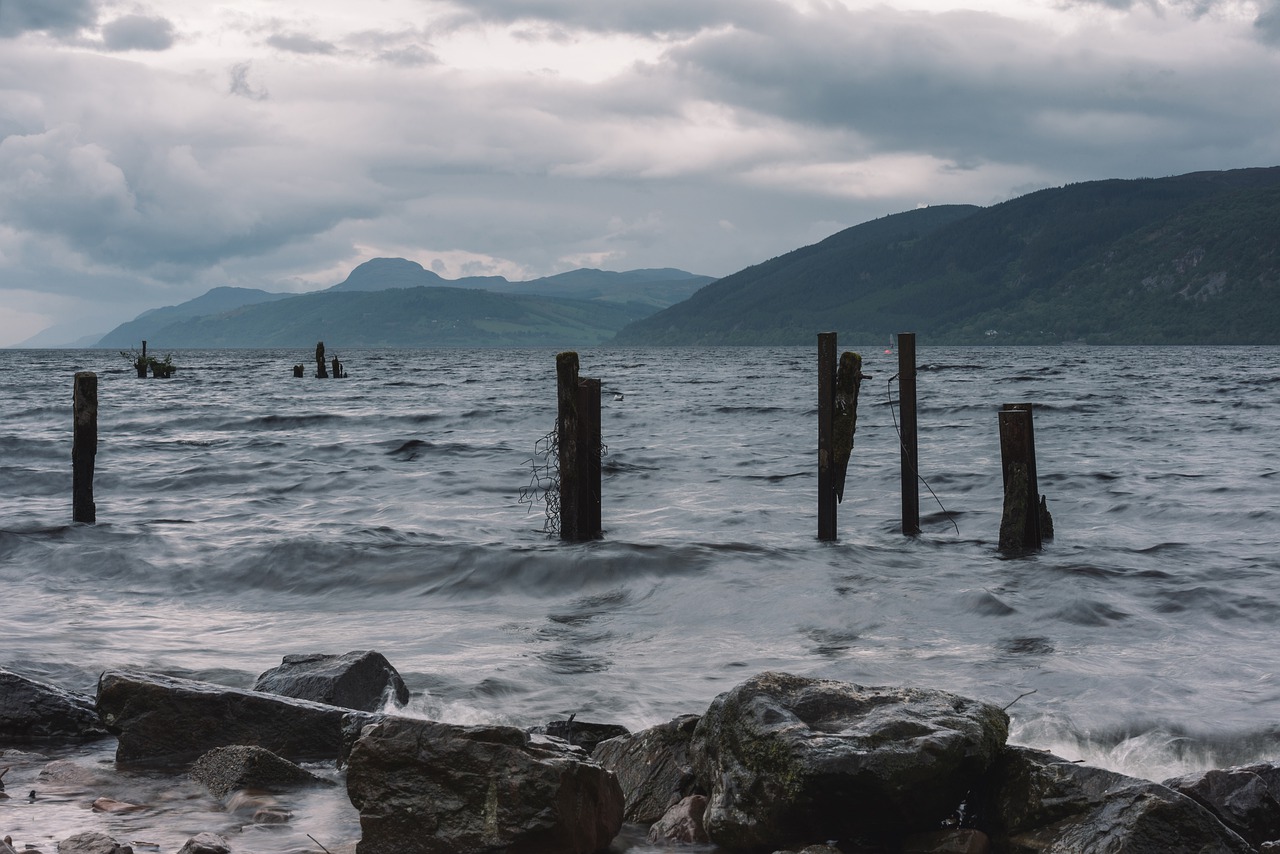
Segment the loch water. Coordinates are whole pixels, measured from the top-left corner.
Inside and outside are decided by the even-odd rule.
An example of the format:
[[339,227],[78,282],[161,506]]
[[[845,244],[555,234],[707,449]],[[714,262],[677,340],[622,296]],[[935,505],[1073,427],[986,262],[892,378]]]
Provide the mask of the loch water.
[[[603,540],[565,545],[546,535],[543,506],[531,492],[556,417],[554,350],[339,350],[348,378],[318,380],[306,351],[173,351],[174,378],[141,380],[115,351],[0,351],[0,666],[91,694],[103,668],[138,668],[245,687],[288,653],[380,650],[415,692],[408,713],[459,723],[541,724],[568,716],[640,728],[703,709],[715,695],[765,669],[877,685],[933,686],[1010,707],[1012,740],[1147,778],[1280,756],[1280,348],[919,348],[920,536],[900,533],[896,357],[881,346],[860,347],[865,373],[837,543],[816,540],[816,348],[583,349],[580,372],[603,382]],[[289,826],[263,829],[203,793],[141,774],[130,779],[149,810],[124,816],[89,813],[91,785],[0,801],[0,830],[35,844],[93,828],[170,852],[201,829],[237,834],[238,852],[314,851],[359,837],[358,820],[341,789],[296,796]],[[1055,519],[1056,538],[1033,556],[1003,557],[996,548],[1002,503],[997,413],[1002,403],[1033,402],[1040,488]],[[76,370],[98,373],[97,525],[71,524],[72,381]],[[68,752],[74,761],[109,768],[110,743]],[[37,786],[19,770],[5,780],[11,793]],[[628,832],[614,850],[654,852]]]

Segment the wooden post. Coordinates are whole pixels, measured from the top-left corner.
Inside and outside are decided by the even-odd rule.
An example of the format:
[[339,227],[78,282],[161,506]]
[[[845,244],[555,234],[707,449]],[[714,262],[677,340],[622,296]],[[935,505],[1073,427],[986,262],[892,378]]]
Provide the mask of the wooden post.
[[835,487],[834,428],[837,333],[818,333],[818,540],[823,541],[834,541],[837,536],[837,499]]
[[316,374],[316,378],[328,378],[328,374],[325,362],[325,350],[323,340],[317,343],[315,355],[317,367]]
[[1031,404],[1006,404],[999,413],[1000,439],[1005,497],[1000,536],[1000,550],[1008,552],[1033,551],[1042,547],[1037,478]]
[[915,333],[899,333],[897,337],[898,345],[898,372],[899,392],[901,489],[902,533],[906,535],[918,535],[920,531],[918,438],[917,428],[916,348]]
[[93,372],[77,372],[74,377],[73,398],[73,446],[72,450],[73,470],[73,521],[88,524],[96,524],[96,509],[93,496],[93,483],[97,441],[97,375]]
[[147,347],[147,341],[143,339],[141,355],[135,364],[138,378],[146,378],[148,370]]
[[580,378],[578,392],[579,433],[578,450],[583,478],[579,493],[580,522],[578,528],[584,539],[594,539],[602,536],[601,447],[601,380],[592,378]]
[[597,538],[601,535],[600,398],[601,383],[598,379],[578,378],[579,361],[576,352],[569,351],[557,354],[557,437],[559,473],[560,535],[562,540],[579,541]]

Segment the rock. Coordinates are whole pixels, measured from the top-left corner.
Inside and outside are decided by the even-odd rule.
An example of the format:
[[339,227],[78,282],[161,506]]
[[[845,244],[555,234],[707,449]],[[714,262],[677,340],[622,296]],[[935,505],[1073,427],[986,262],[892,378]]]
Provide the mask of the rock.
[[587,854],[605,849],[621,828],[623,798],[615,776],[582,756],[582,752],[557,741],[504,726],[461,726],[421,720],[389,718],[366,728],[350,753],[347,775],[348,796],[360,813],[362,836],[356,854],[459,854],[506,851],[524,854]]
[[233,745],[213,749],[199,758],[190,769],[189,776],[204,785],[218,798],[224,798],[235,791],[243,789],[275,790],[313,786],[335,785],[332,781],[320,777],[303,768],[260,747],[243,745]]
[[1191,774],[1164,781],[1164,785],[1191,798],[1205,807],[1223,823],[1256,848],[1269,841],[1280,840],[1280,765],[1260,764]]
[[689,844],[709,842],[703,821],[707,803],[707,797],[700,795],[691,795],[674,805],[655,823],[651,827],[648,833],[648,842],[653,845],[660,845],[666,843],[680,843]]
[[37,776],[37,782],[45,786],[86,789],[107,784],[114,779],[114,774],[101,768],[82,765],[72,760],[53,760],[44,765]]
[[10,843],[12,842],[11,837],[6,836],[3,840],[0,840],[0,854],[17,854],[17,853]]
[[133,854],[133,850],[130,846],[117,844],[110,836],[97,832],[83,832],[75,835],[57,843],[57,851],[61,854]]
[[230,854],[231,850],[227,839],[219,834],[204,832],[189,838],[177,854]]
[[906,688],[867,688],[849,683],[766,672],[717,697],[697,725],[690,747],[697,779],[711,790],[705,823],[712,842],[730,848],[771,849],[818,838],[836,840],[874,836],[892,837],[935,828],[956,809],[973,783],[996,760],[1007,736],[1008,717],[997,707],[944,692]]
[[120,801],[107,797],[100,797],[94,801],[91,807],[92,811],[96,812],[117,813],[124,813],[145,810],[147,806]]
[[902,848],[902,854],[989,854],[991,847],[990,838],[980,830],[970,829],[949,829],[911,835],[906,839]]
[[91,740],[106,737],[108,733],[100,721],[92,697],[68,691],[0,668],[0,743],[21,743],[72,740]]
[[369,722],[379,719],[377,715],[302,700],[155,674],[108,670],[99,679],[97,707],[105,726],[118,737],[116,760],[121,763],[178,763],[192,760],[216,747],[231,745],[256,745],[291,760],[337,759],[342,753],[344,720],[351,715]]
[[1086,851],[1096,854],[1246,854],[1254,849],[1194,800],[1159,784],[1067,761],[1052,754],[1023,747],[1007,747],[993,774],[993,797],[988,818],[995,848],[1017,854],[1040,852],[1051,854]]
[[[629,730],[619,725],[575,721],[572,715],[567,721],[550,721],[542,731],[551,736],[563,739],[572,745],[581,747],[589,756],[601,742],[629,735]],[[533,732],[539,732],[536,728]]]
[[353,651],[342,655],[308,654],[284,656],[281,665],[261,674],[253,686],[253,690],[362,711],[377,712],[389,698],[401,706],[408,702],[410,694],[400,675],[384,656],[375,651]]
[[696,783],[688,748],[700,716],[686,715],[664,724],[600,743],[592,754],[592,758],[605,768],[615,773],[624,794],[624,821],[640,824],[651,824],[661,818],[668,809],[696,791]]

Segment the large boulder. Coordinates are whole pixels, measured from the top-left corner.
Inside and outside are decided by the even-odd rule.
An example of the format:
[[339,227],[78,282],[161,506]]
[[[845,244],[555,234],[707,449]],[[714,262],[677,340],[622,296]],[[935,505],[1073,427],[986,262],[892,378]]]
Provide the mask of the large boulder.
[[973,784],[996,759],[1007,738],[1008,717],[997,707],[944,692],[906,688],[869,688],[848,683],[766,671],[715,699],[695,729],[690,749],[697,777],[711,792],[704,823],[712,842],[725,847],[766,850],[825,839],[845,840],[875,836],[894,837],[934,828],[958,807]]
[[332,781],[323,778],[261,747],[242,745],[232,745],[213,749],[199,758],[193,765],[189,773],[190,777],[206,786],[212,794],[223,799],[233,792],[244,789],[276,791],[284,789],[334,785]]
[[106,737],[108,733],[100,721],[91,696],[73,692],[0,668],[0,743],[23,743],[68,740],[89,740]]
[[523,854],[588,854],[606,849],[622,825],[622,794],[614,775],[585,758],[583,753],[558,741],[502,725],[466,727],[423,720],[388,718],[365,729],[350,753],[347,775],[348,795],[360,814],[362,834],[356,854],[465,854],[498,851]]
[[99,679],[97,709],[106,727],[118,737],[116,760],[121,763],[178,763],[192,761],[213,748],[230,745],[256,745],[291,760],[338,759],[343,751],[344,718],[358,716],[368,723],[380,716],[311,702],[163,675],[126,671],[105,671]]
[[638,732],[602,742],[594,750],[591,757],[605,768],[615,773],[625,797],[624,821],[649,825],[661,819],[669,808],[696,792],[697,786],[688,748],[700,716],[686,715],[669,722]]
[[1209,810],[1223,823],[1255,847],[1271,841],[1280,840],[1280,767],[1270,762],[1190,774],[1164,781],[1164,785],[1193,799]]
[[992,800],[987,818],[997,849],[1015,854],[1068,854],[1085,851],[1095,854],[1247,854],[1253,848],[1197,802],[1162,785],[1101,769],[1074,763],[1047,752],[1020,747],[1006,748],[993,774]]
[[119,844],[113,839],[105,834],[98,832],[82,832],[57,842],[57,851],[61,854],[134,854],[131,846]]
[[382,708],[388,699],[401,706],[408,702],[410,694],[400,675],[381,653],[374,651],[353,651],[340,655],[318,654],[285,655],[279,666],[261,674],[253,685],[253,690],[357,710],[375,712]]

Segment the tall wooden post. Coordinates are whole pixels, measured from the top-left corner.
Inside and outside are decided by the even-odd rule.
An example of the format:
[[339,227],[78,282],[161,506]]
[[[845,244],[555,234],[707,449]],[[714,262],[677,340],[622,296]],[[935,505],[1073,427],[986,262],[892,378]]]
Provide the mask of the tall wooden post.
[[143,339],[142,344],[141,357],[134,363],[138,378],[146,378],[148,370],[147,347],[147,341]]
[[1042,548],[1039,499],[1032,418],[1032,405],[1028,404],[1006,404],[999,413],[1000,439],[1005,497],[1000,536],[1000,550],[1009,552],[1032,551]]
[[579,529],[588,540],[602,536],[601,487],[602,474],[601,465],[601,380],[593,378],[580,378],[578,387],[579,437],[579,452],[582,460],[583,482],[579,497],[580,519]]
[[579,360],[576,352],[569,351],[557,354],[557,438],[559,473],[560,534],[561,540],[574,541],[590,540],[601,536],[600,394],[601,384],[598,379],[578,377]]
[[918,440],[917,433],[916,345],[914,333],[899,333],[897,337],[898,347],[898,377],[899,387],[901,490],[902,532],[906,535],[916,535],[920,533]]
[[834,541],[837,536],[837,499],[835,485],[836,478],[834,454],[834,417],[837,356],[837,333],[818,333],[818,540],[823,541]]
[[96,508],[93,495],[94,468],[97,444],[97,375],[93,372],[77,372],[74,377],[73,400],[73,446],[72,450],[73,470],[73,521],[88,524],[96,524]]
[[323,341],[317,343],[315,354],[317,368],[316,373],[316,378],[328,378],[328,374],[325,361],[325,349]]

